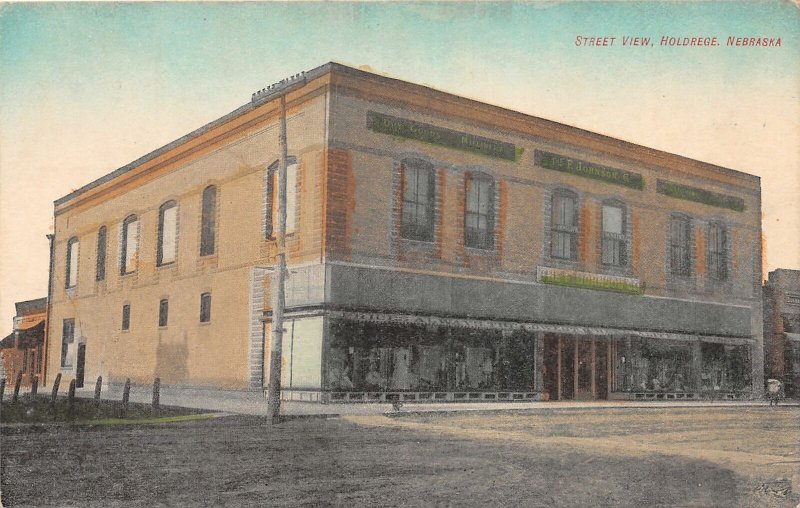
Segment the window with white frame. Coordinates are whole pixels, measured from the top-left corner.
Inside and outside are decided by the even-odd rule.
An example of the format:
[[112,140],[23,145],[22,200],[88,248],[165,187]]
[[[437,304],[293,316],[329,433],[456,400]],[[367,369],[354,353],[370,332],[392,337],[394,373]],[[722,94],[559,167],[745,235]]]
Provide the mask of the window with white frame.
[[568,260],[577,260],[578,227],[577,196],[568,191],[559,190],[554,193],[552,197],[551,224],[551,254],[554,258],[558,258]]
[[625,233],[625,208],[619,204],[604,204],[602,207],[602,263],[605,265],[621,267],[625,266],[627,262],[627,243]]
[[177,217],[178,207],[176,201],[168,201],[160,206],[159,211],[158,233],[157,244],[157,265],[160,266],[172,263],[175,261],[177,253]]
[[66,277],[65,288],[73,288],[77,283],[79,255],[79,241],[77,237],[72,237],[67,244],[67,256]]
[[63,368],[67,368],[71,366],[71,354],[70,356],[71,345],[74,341],[75,321],[73,318],[63,319],[62,326],[62,341],[60,365]]
[[122,226],[122,235],[120,249],[120,274],[123,275],[134,272],[137,268],[138,260],[139,236],[139,218],[135,215],[130,215],[124,219]]

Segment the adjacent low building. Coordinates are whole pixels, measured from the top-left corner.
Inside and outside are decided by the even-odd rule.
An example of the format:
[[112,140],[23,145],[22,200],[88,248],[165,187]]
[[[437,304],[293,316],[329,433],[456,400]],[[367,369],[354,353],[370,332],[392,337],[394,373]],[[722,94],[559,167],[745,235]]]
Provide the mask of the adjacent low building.
[[266,380],[275,264],[280,101],[285,99],[288,129],[288,276],[282,376],[284,398],[318,401],[647,399],[747,398],[763,392],[760,181],[758,177],[330,62],[258,92],[243,107],[55,201],[49,373],[100,375],[108,382],[151,382],[157,375],[165,385],[261,390]]
[[786,396],[800,397],[800,270],[777,269],[769,273],[763,289],[765,362],[765,372],[768,377],[780,380],[784,383]]
[[18,375],[22,373],[21,382],[22,386],[30,386],[34,379],[42,379],[44,360],[47,298],[40,298],[15,303],[16,314],[13,323],[13,331],[0,341],[0,356],[3,368],[3,376],[12,387]]

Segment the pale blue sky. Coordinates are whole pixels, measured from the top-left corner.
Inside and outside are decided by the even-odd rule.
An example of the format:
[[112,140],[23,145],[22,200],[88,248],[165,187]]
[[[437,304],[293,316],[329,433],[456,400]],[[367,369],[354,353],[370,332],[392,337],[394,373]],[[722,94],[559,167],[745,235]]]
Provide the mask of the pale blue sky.
[[[791,1],[744,3],[412,3],[36,4],[4,4],[0,13],[0,242],[22,249],[4,249],[0,267],[0,328],[10,328],[14,300],[45,296],[47,277],[47,241],[54,199],[248,102],[252,92],[285,77],[332,60],[356,66],[369,66],[377,72],[762,176],[769,267],[800,267],[800,204],[800,126],[800,15]],[[714,48],[659,48],[660,36],[717,36],[722,46]],[[782,38],[781,48],[725,48],[727,36],[769,36]],[[575,47],[577,36],[617,36],[617,46],[609,48]],[[620,45],[622,35],[652,36],[655,47],[626,49]]]

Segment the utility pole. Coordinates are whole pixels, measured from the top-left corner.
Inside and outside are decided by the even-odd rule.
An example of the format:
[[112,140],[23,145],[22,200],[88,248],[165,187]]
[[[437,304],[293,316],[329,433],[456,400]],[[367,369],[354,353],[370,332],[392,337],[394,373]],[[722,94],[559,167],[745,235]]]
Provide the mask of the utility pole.
[[278,179],[278,214],[279,224],[277,236],[277,269],[275,275],[275,286],[276,296],[273,306],[273,323],[270,344],[270,365],[267,398],[268,415],[272,424],[280,423],[281,372],[283,327],[283,317],[285,305],[286,249],[285,243],[287,212],[286,200],[287,184],[287,166],[288,152],[286,126],[286,102],[285,93],[280,96],[280,109],[279,132],[280,155]]

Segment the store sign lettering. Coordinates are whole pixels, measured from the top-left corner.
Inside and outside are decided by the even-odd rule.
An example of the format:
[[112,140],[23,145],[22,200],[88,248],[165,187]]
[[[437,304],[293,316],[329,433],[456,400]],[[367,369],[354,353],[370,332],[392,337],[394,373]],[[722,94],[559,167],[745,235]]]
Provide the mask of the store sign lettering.
[[640,190],[644,188],[644,182],[641,174],[600,165],[569,157],[540,150],[534,150],[534,165],[544,168],[602,181],[613,184],[620,185]]
[[470,152],[486,156],[515,161],[523,150],[517,150],[514,144],[500,141],[410,120],[383,114],[368,110],[366,120],[368,129],[377,132]]
[[680,199],[697,202],[721,208],[726,208],[740,212],[745,210],[744,200],[738,197],[721,194],[697,188],[657,179],[657,192],[664,195]]

